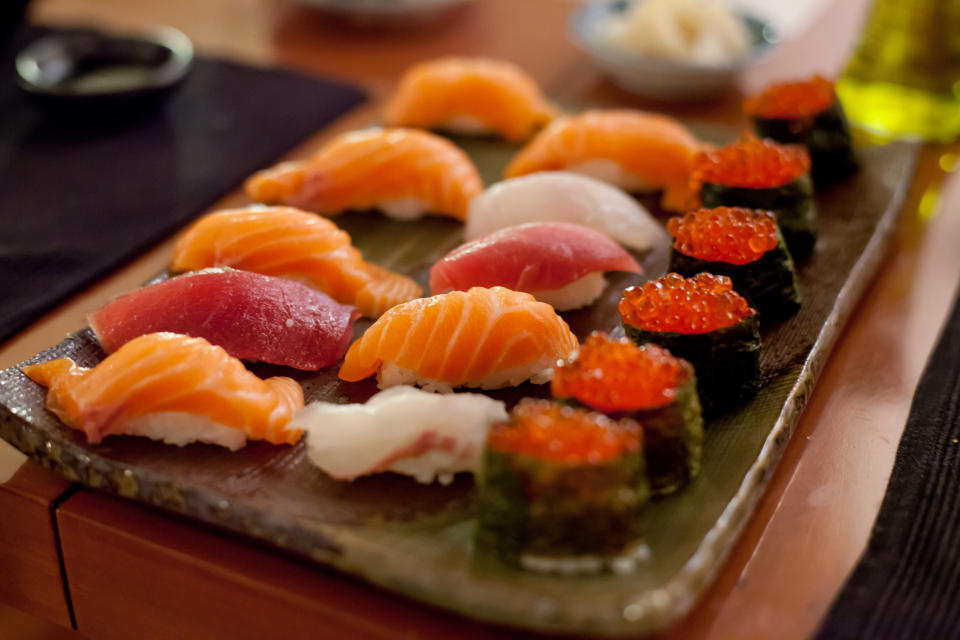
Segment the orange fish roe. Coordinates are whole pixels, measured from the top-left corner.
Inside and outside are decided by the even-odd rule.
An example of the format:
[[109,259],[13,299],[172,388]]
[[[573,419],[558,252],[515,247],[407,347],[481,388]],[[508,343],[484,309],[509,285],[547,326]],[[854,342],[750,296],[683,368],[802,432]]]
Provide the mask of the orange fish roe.
[[729,327],[755,315],[757,311],[739,294],[733,290],[730,278],[702,272],[691,278],[685,278],[676,273],[670,273],[660,279],[626,289],[618,307],[621,316],[627,324],[646,331],[673,332],[684,334],[699,334]]
[[682,360],[671,355],[669,351],[653,344],[639,347],[628,339],[613,340],[604,333],[593,332],[573,357],[555,368],[552,389],[553,396],[561,398],[573,398],[597,411],[610,412],[654,409],[669,405],[676,397],[678,388],[690,378],[690,370]]
[[762,118],[775,119],[791,119],[811,117],[823,112],[832,106],[836,99],[833,82],[816,74],[811,80],[789,82],[772,85],[758,95],[748,98],[744,104],[744,110],[749,115]]
[[777,187],[794,181],[810,171],[811,163],[809,153],[802,145],[781,145],[772,140],[750,137],[717,149],[698,153],[695,158],[693,175],[694,191],[699,192],[701,183],[710,183],[736,187],[761,188]]
[[600,464],[624,453],[639,451],[642,443],[642,431],[637,423],[628,419],[615,421],[602,414],[558,404],[552,401],[527,398],[523,400],[513,409],[510,421],[493,425],[486,444],[490,449],[503,453],[515,453],[565,464]]
[[685,255],[708,261],[717,261],[739,265],[753,262],[778,245],[776,221],[774,212],[734,207],[719,207],[711,209],[701,209],[687,213],[682,217],[674,217],[668,220],[667,229],[674,238],[673,247]]

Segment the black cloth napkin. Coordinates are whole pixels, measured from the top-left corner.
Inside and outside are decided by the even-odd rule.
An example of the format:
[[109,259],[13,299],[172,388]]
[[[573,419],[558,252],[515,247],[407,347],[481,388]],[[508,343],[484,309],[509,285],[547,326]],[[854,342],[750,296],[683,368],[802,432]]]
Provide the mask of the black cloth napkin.
[[17,47],[41,32],[33,29],[0,52],[0,341],[4,340],[73,293],[125,263],[183,225],[239,185],[247,176],[277,160],[284,152],[366,98],[360,89],[335,81],[285,70],[258,68],[207,58],[199,58],[182,86],[164,104],[137,118],[66,118],[41,109],[15,86],[12,64]]
[[816,635],[819,640],[947,639],[960,637],[960,298],[956,298],[954,307],[920,380],[881,508],[865,551]]

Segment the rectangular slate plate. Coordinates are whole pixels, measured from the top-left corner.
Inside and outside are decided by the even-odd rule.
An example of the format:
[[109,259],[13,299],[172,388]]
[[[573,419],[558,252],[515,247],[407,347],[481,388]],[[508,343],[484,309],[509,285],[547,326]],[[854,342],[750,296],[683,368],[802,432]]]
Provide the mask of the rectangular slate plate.
[[[13,368],[0,373],[0,436],[69,479],[266,541],[409,597],[485,621],[542,631],[610,635],[642,634],[662,629],[690,609],[718,570],[754,508],[782,452],[835,339],[883,257],[910,177],[917,149],[906,144],[860,149],[860,174],[818,192],[822,234],[813,257],[799,267],[804,304],[798,315],[763,332],[762,366],[765,383],[755,400],[708,423],[701,476],[679,494],[652,503],[645,513],[651,558],[634,573],[585,576],[554,576],[514,570],[473,554],[472,481],[462,475],[449,487],[419,485],[408,478],[386,474],[342,485],[308,464],[302,442],[292,448],[253,443],[235,454],[205,444],[178,448],[136,438],[116,437],[91,447],[80,433],[68,430],[43,408],[44,391]],[[391,221],[374,214],[351,214],[338,219],[369,259],[425,282],[429,266],[459,242],[460,224],[438,218],[410,223]],[[333,368],[314,374],[297,374],[279,367],[254,366],[259,375],[291,374],[303,383],[309,400],[363,401],[376,390],[372,382],[340,384]],[[581,339],[592,329],[613,330],[619,325],[616,307],[622,288],[644,278],[614,276],[604,296],[594,307],[564,315]],[[68,356],[89,367],[105,357],[88,330],[83,330],[29,361]],[[496,142],[463,142],[489,180],[494,179],[513,150]],[[647,277],[659,277],[667,266],[665,243],[643,257]],[[544,395],[545,389],[529,386],[491,394],[512,401],[524,395]],[[732,132],[700,132],[720,140]]]

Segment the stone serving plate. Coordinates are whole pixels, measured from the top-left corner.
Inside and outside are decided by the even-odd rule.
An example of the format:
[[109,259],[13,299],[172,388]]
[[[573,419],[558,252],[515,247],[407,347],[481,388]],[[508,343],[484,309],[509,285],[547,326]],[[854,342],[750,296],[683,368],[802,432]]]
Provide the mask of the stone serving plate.
[[[473,554],[473,488],[471,478],[461,474],[451,486],[422,486],[405,477],[385,474],[347,484],[336,482],[307,463],[303,442],[290,448],[253,443],[235,454],[206,444],[179,448],[133,437],[114,437],[92,447],[81,433],[69,430],[44,409],[44,391],[13,368],[0,372],[0,436],[70,480],[244,534],[411,598],[484,621],[545,632],[635,635],[661,630],[689,610],[716,574],[752,512],[778,462],[832,346],[884,255],[912,172],[917,148],[903,144],[860,149],[862,168],[858,175],[819,191],[821,235],[813,257],[799,267],[804,307],[794,318],[763,330],[763,388],[750,403],[708,422],[701,476],[681,493],[648,505],[646,530],[651,556],[635,573],[567,576],[522,572]],[[460,241],[460,225],[440,218],[405,224],[368,213],[338,217],[367,258],[425,282],[430,265]],[[668,248],[664,242],[642,259],[647,275],[613,277],[603,298],[591,308],[564,315],[580,339],[594,329],[612,331],[618,327],[617,302],[624,286],[663,275]],[[373,382],[341,383],[334,367],[311,375],[276,367],[258,365],[251,368],[261,375],[289,374],[303,383],[308,400],[363,401],[376,391]],[[87,328],[28,361],[33,363],[67,355],[84,365],[94,365],[105,356]],[[513,149],[490,141],[463,142],[489,181],[495,178]],[[529,386],[490,394],[512,402],[524,395],[545,395],[545,389]],[[714,140],[732,133],[712,133]]]

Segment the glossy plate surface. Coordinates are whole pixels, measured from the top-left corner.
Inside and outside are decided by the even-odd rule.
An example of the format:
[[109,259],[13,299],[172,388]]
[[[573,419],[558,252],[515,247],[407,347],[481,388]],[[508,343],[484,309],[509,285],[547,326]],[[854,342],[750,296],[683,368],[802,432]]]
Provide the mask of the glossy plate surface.
[[[763,389],[749,404],[707,423],[702,475],[680,494],[652,503],[645,514],[652,559],[631,574],[562,577],[517,571],[473,554],[472,481],[463,475],[448,487],[419,485],[408,478],[386,474],[341,485],[309,465],[302,443],[290,448],[253,443],[235,454],[210,446],[192,445],[181,449],[137,438],[115,437],[91,447],[80,433],[68,430],[43,408],[44,391],[13,368],[0,372],[0,436],[67,478],[259,539],[418,600],[482,620],[530,629],[598,635],[635,635],[660,630],[687,611],[713,578],[746,522],[784,448],[831,347],[884,255],[918,149],[904,144],[860,149],[861,173],[820,191],[821,235],[813,257],[798,268],[805,306],[794,318],[763,331]],[[461,225],[438,217],[408,224],[358,212],[337,218],[367,258],[425,282],[430,265],[460,241]],[[614,330],[618,325],[616,305],[623,287],[664,273],[668,248],[662,245],[642,258],[646,276],[613,276],[603,298],[591,308],[563,314],[581,339],[592,329]],[[376,390],[373,382],[339,383],[335,367],[315,374],[298,374],[282,367],[253,366],[260,375],[291,375],[303,383],[308,399],[362,402]],[[104,355],[87,329],[33,358],[32,363],[66,355],[91,366]],[[479,140],[462,143],[490,181],[497,176],[514,149],[495,142]],[[544,395],[545,389],[529,386],[490,394],[512,401],[524,395]],[[720,143],[733,132],[699,131]],[[358,321],[358,333],[370,325]]]

